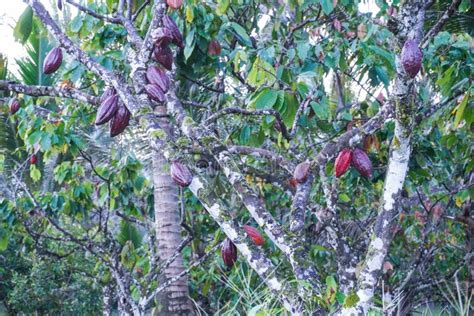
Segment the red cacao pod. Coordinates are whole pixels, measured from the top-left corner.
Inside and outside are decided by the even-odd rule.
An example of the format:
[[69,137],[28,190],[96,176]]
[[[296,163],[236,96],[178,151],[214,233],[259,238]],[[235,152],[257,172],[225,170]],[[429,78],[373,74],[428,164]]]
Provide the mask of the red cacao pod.
[[112,87],[107,87],[103,93],[100,98],[100,102],[102,103],[109,97],[116,94],[116,90]]
[[170,16],[166,15],[164,15],[162,19],[163,26],[168,29],[170,30],[173,35],[173,41],[171,41],[179,47],[182,48],[184,47],[183,42],[183,38],[181,32],[180,32],[178,27],[174,21]]
[[221,47],[220,43],[216,40],[211,40],[210,44],[209,42],[208,51],[209,55],[215,56],[219,56],[220,55],[222,50]]
[[159,67],[155,66],[149,66],[146,73],[146,77],[149,83],[152,84],[158,85],[165,94],[169,90],[170,81],[167,75],[164,70]]
[[9,103],[9,110],[12,115],[16,113],[20,108],[20,101],[16,98],[12,98]]
[[120,104],[118,110],[110,121],[110,137],[114,137],[122,133],[129,124],[129,122],[131,114],[127,108],[122,104]]
[[248,225],[244,225],[243,228],[246,232],[248,236],[252,239],[257,246],[260,246],[264,244],[264,238],[256,228]]
[[156,45],[161,47],[165,47],[170,44],[174,40],[174,36],[172,32],[169,28],[163,27],[159,27],[161,28],[158,28],[152,32],[152,38]]
[[307,179],[309,175],[310,171],[310,163],[305,161],[297,165],[294,171],[293,178],[299,183],[304,183]]
[[223,243],[221,249],[221,255],[225,265],[230,268],[232,268],[237,259],[237,249],[230,239],[227,238]]
[[149,97],[153,100],[159,102],[164,102],[166,99],[165,95],[159,86],[154,84],[147,84],[145,87],[145,89]]
[[170,173],[171,177],[174,181],[177,184],[182,187],[186,187],[190,185],[193,179],[193,176],[187,167],[183,164],[177,161],[175,161],[171,164]]
[[422,56],[423,58],[422,52],[419,47],[417,42],[414,40],[407,40],[404,45],[402,49],[401,56],[401,61],[406,73],[413,79],[417,74],[421,68],[422,64]]
[[372,164],[367,154],[362,150],[358,148],[357,148],[353,150],[352,159],[352,164],[361,175],[370,179],[372,176]]
[[63,57],[61,48],[57,47],[55,48],[54,48],[49,52],[45,58],[43,65],[43,70],[44,74],[51,74],[58,70],[62,63]]
[[154,60],[158,62],[164,67],[169,70],[172,70],[173,58],[173,53],[171,49],[169,47],[155,46],[152,56]]
[[339,177],[345,173],[349,168],[351,163],[352,157],[352,153],[351,149],[348,148],[344,148],[338,155],[335,161],[335,173],[336,177]]
[[183,1],[181,0],[167,0],[167,2],[168,6],[176,10],[180,8],[182,5]]
[[34,153],[30,158],[30,164],[34,165],[36,164],[38,159],[36,155]]
[[116,95],[111,95],[101,103],[100,107],[98,108],[95,123],[95,125],[101,125],[107,123],[108,121],[112,119],[117,112],[119,108],[119,97]]
[[292,179],[288,180],[288,184],[293,188],[296,188],[298,183],[294,178],[290,178]]

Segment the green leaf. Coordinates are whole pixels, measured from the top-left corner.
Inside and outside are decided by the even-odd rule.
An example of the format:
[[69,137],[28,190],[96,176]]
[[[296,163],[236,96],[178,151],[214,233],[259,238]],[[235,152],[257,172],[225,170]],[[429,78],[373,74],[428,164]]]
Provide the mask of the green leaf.
[[5,229],[1,228],[0,231],[0,251],[2,251],[6,250],[8,246],[9,236],[9,235]]
[[39,181],[41,178],[41,173],[39,169],[34,165],[30,165],[30,175],[31,179],[35,182]]
[[30,6],[27,6],[27,7],[21,15],[19,19],[18,20],[13,32],[15,39],[17,39],[20,43],[24,44],[27,40],[32,30],[33,18],[33,12]]
[[259,94],[255,100],[255,108],[258,109],[268,109],[272,108],[275,103],[276,102],[278,97],[278,93],[274,90],[270,89],[266,88],[268,89],[263,89]]
[[455,127],[457,128],[459,124],[463,117],[464,111],[468,102],[469,96],[470,93],[468,91],[463,98],[461,102],[457,107],[456,112],[454,123]]
[[227,11],[230,5],[230,0],[219,0],[218,5],[217,3],[216,11],[217,15],[224,15]]
[[131,241],[133,245],[135,248],[139,248],[141,246],[142,242],[142,237],[141,235],[135,226],[131,223],[125,220],[122,220],[120,224],[120,229],[118,234],[117,239],[121,245],[125,245],[127,241]]
[[323,10],[326,15],[329,15],[333,10],[334,9],[333,0],[320,0],[321,5]]
[[252,44],[251,40],[249,36],[243,27],[238,24],[234,22],[232,22],[230,23],[232,30],[233,28],[233,33],[237,38],[237,39],[242,45],[247,46],[252,46]]

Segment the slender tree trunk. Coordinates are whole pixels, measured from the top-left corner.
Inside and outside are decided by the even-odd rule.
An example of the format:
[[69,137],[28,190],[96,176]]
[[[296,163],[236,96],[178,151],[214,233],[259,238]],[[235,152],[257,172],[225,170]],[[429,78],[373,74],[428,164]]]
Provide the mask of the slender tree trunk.
[[[153,154],[154,207],[155,212],[156,232],[156,237],[158,245],[158,254],[161,260],[165,260],[173,255],[182,241],[181,230],[181,220],[179,212],[178,197],[178,188],[169,175],[169,165],[163,154],[163,143],[158,143]],[[194,315],[193,306],[189,298],[187,277],[182,277],[171,285],[156,297],[157,306],[155,315]],[[179,274],[185,270],[184,268],[182,256],[178,256],[160,275],[160,283],[164,282],[169,279]],[[164,118],[159,121],[160,127],[169,134],[171,128],[168,119]],[[165,114],[167,110],[163,107],[157,107],[156,111],[160,114]]]
[[113,287],[111,283],[109,283],[103,287],[102,293],[102,300],[103,302],[102,311],[103,316],[110,316],[112,311],[112,307],[114,299]]

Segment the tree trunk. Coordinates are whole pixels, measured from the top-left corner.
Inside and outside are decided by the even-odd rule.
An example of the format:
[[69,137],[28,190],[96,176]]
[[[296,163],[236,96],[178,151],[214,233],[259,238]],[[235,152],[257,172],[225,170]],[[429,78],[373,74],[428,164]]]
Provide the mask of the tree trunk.
[[102,315],[105,316],[110,316],[112,311],[112,307],[114,299],[113,294],[113,287],[111,283],[104,285],[102,292],[102,300],[103,304],[102,309]]
[[[179,212],[178,197],[178,188],[169,175],[169,166],[163,154],[163,143],[157,143],[154,150],[153,157],[154,203],[156,229],[156,237],[158,245],[158,253],[160,260],[164,261],[173,255],[177,250],[182,241],[181,230],[181,220]],[[188,288],[187,277],[182,277],[167,288],[156,297],[157,306],[155,315],[194,315],[194,310],[188,292]],[[160,275],[160,283],[164,282],[169,279],[179,274],[185,270],[184,268],[182,256],[178,256]],[[159,119],[159,126],[170,135],[170,126],[167,118]],[[160,106],[155,110],[160,114],[166,114],[166,109]]]

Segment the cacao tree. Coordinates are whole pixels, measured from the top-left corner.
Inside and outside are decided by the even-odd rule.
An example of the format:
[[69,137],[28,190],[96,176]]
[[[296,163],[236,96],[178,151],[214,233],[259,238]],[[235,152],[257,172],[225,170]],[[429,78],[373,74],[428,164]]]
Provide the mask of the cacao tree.
[[[453,301],[440,287],[453,287],[452,279],[467,285],[467,294],[453,299],[464,304],[455,310],[469,310],[474,287],[473,148],[473,39],[469,29],[451,27],[457,18],[473,12],[469,1],[444,2],[413,0],[372,3],[373,12],[362,13],[359,1],[304,1],[296,2],[128,0],[118,1],[60,1],[51,9],[39,0],[25,0],[27,7],[19,22],[24,25],[37,23],[54,41],[40,69],[53,85],[34,85],[9,75],[0,81],[7,118],[19,147],[4,157],[18,162],[2,174],[8,183],[0,200],[0,250],[5,249],[14,231],[23,233],[25,242],[45,256],[68,257],[71,247],[96,262],[90,277],[103,288],[103,314],[109,314],[112,300],[121,314],[190,315],[198,309],[213,314],[217,303],[230,297],[208,277],[219,266],[218,279],[230,278],[241,265],[252,270],[279,305],[266,313],[359,315],[414,313],[421,303],[447,305]],[[16,27],[23,39],[31,36],[31,27]],[[48,172],[55,178],[49,186],[38,185]]]

